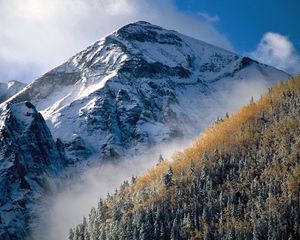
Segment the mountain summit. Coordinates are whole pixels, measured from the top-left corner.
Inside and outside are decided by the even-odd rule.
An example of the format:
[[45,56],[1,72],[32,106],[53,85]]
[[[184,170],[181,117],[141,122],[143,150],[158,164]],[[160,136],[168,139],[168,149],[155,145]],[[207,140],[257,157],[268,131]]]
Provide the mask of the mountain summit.
[[285,73],[252,60],[170,30],[164,29],[146,22],[141,21],[126,25],[77,54],[60,66],[52,70],[33,82],[24,90],[14,97],[13,102],[31,101],[43,115],[55,138],[59,138],[65,143],[66,151],[70,158],[85,158],[94,154],[104,157],[117,157],[141,151],[153,144],[186,134],[193,137],[216,116],[207,112],[206,107],[222,109],[222,99],[218,99],[215,93],[219,90],[230,93],[237,82],[250,82],[258,79],[265,84],[289,77]]

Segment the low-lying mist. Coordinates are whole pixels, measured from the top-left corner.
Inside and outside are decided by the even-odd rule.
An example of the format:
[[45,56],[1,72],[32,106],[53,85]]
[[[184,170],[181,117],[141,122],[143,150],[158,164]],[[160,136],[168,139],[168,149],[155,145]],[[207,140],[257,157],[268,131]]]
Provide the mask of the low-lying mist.
[[124,160],[118,163],[95,164],[84,168],[80,171],[74,170],[73,177],[65,181],[62,185],[61,189],[52,195],[45,198],[39,209],[39,215],[36,221],[32,227],[32,239],[39,240],[58,240],[67,239],[68,233],[70,228],[75,226],[82,221],[83,215],[88,216],[91,207],[96,206],[100,198],[105,198],[108,192],[113,193],[120,185],[125,180],[130,180],[132,176],[136,176],[157,163],[160,154],[165,158],[169,159],[171,155],[186,148],[191,142],[193,137],[219,117],[223,117],[226,112],[231,113],[250,101],[251,97],[255,99],[259,98],[260,94],[267,90],[268,83],[258,80],[256,81],[244,81],[235,83],[234,87],[227,87],[221,91],[217,89],[215,93],[210,100],[214,104],[206,109],[202,109],[196,112],[202,115],[199,121],[199,132],[195,132],[194,136],[188,139],[174,141],[167,144],[160,144],[150,149],[141,156]]
[[[140,174],[148,168],[155,165],[158,161],[160,153],[165,158],[170,158],[173,153],[184,149],[190,142],[187,140],[180,141],[174,141],[167,144],[162,144],[152,148],[140,156],[129,159],[125,159],[118,163],[113,163],[93,164],[78,171],[78,176],[73,173],[72,179],[67,179],[58,192],[51,196],[46,197],[40,207],[38,219],[39,223],[33,225],[32,238],[36,240],[54,240],[67,239],[68,233],[70,228],[75,226],[82,221],[83,216],[88,216],[92,206],[97,206],[100,198],[105,198],[109,192],[112,193],[126,180],[131,180],[131,176],[136,176]],[[72,172],[77,172],[75,168]]]

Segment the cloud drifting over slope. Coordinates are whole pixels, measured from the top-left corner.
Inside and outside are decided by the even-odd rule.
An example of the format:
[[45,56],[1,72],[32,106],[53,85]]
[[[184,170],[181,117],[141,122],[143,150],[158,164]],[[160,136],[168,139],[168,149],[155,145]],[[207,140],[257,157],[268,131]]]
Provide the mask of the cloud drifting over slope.
[[160,153],[165,159],[170,159],[173,154],[177,151],[181,151],[186,147],[191,144],[191,140],[184,139],[167,143],[163,143],[146,151],[142,155],[132,158],[125,159],[118,163],[92,164],[92,165],[78,170],[80,174],[76,174],[76,169],[71,169],[74,177],[65,179],[60,184],[61,189],[53,195],[45,198],[43,203],[41,203],[39,215],[35,220],[39,222],[32,225],[32,235],[30,239],[37,240],[46,240],[67,239],[70,228],[76,226],[82,219],[84,215],[88,216],[92,207],[96,207],[100,198],[105,198],[108,193],[112,194],[114,190],[119,188],[120,184],[126,180],[130,181],[132,176],[137,176],[144,172],[149,168],[155,165],[158,161]]
[[9,1],[0,1],[0,81],[6,81],[10,79],[16,78],[23,81],[29,81],[63,62],[80,50],[91,44],[95,41],[119,27],[130,22],[141,20],[145,20],[164,27],[176,30],[194,37],[228,49],[232,49],[230,42],[209,23],[205,21],[201,22],[189,16],[179,12],[175,7],[171,0],[162,1],[156,0],[60,0],[25,0],[21,1],[17,0],[11,0]]
[[275,67],[283,70],[290,73],[300,73],[300,56],[296,52],[292,42],[289,41],[288,37],[284,36],[280,34],[271,32],[266,32],[262,38],[255,51],[250,54],[251,57],[261,62]]

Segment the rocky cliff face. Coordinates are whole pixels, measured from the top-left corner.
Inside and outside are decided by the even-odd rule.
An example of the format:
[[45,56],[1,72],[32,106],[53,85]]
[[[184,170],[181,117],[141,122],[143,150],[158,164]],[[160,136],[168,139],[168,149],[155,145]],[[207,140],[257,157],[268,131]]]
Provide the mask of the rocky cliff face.
[[50,188],[51,182],[47,180],[48,177],[57,175],[65,164],[59,144],[54,142],[51,134],[46,124],[41,115],[29,101],[16,104],[7,104],[2,110],[0,118],[0,220],[0,239],[23,239],[27,234],[29,225],[29,221],[33,214],[32,207],[37,199]]
[[[230,110],[224,107],[223,99],[218,95],[218,91],[225,92],[230,95],[237,82],[248,84],[259,79],[261,83],[267,85],[271,82],[287,78],[287,74],[273,68],[200,41],[146,22],[138,22],[125,26],[72,57],[65,63],[49,72],[29,85],[25,90],[15,96],[12,101],[16,102],[30,100],[44,116],[54,136],[63,140],[69,159],[82,160],[93,154],[102,158],[108,158],[138,153],[153,144],[186,134],[193,137],[205,126],[216,118],[216,112],[221,111],[221,115]],[[244,92],[245,96],[251,97],[252,92]]]

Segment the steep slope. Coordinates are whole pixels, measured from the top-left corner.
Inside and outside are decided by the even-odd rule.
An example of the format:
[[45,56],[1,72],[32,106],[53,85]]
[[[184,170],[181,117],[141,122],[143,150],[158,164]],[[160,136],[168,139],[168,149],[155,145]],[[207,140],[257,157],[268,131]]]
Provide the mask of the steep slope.
[[18,81],[16,80],[11,80],[7,83],[0,83],[0,103],[8,99],[20,91],[27,86],[25,85],[27,84]]
[[[189,137],[194,136],[216,116],[215,112],[232,110],[224,106],[224,100],[220,95],[219,91],[230,96],[237,83],[251,84],[259,79],[262,86],[266,87],[270,82],[288,78],[287,74],[268,66],[183,35],[145,22],[137,22],[123,27],[74,56],[65,63],[49,72],[29,85],[20,93],[13,98],[12,102],[31,101],[43,115],[49,126],[54,137],[62,139],[69,157],[75,159],[84,159],[94,154],[103,158],[117,157],[141,152],[150,145],[185,135]],[[244,95],[250,99],[252,92],[245,92]]]
[[25,239],[29,226],[29,222],[34,215],[32,207],[39,198],[50,188],[51,182],[48,177],[57,175],[64,165],[65,161],[60,150],[60,146],[59,142],[55,143],[49,130],[44,120],[41,115],[29,101],[16,104],[8,104],[2,109],[0,117],[0,213],[0,239],[4,240],[13,239]]
[[164,161],[130,183],[125,182],[118,191],[99,202],[98,207],[92,209],[88,219],[71,231],[68,239],[251,239],[300,239],[300,233],[299,198],[300,192],[300,76],[276,85],[257,102],[252,102],[241,109],[238,113],[217,122],[197,139],[192,146],[181,153],[176,154],[171,161]]

